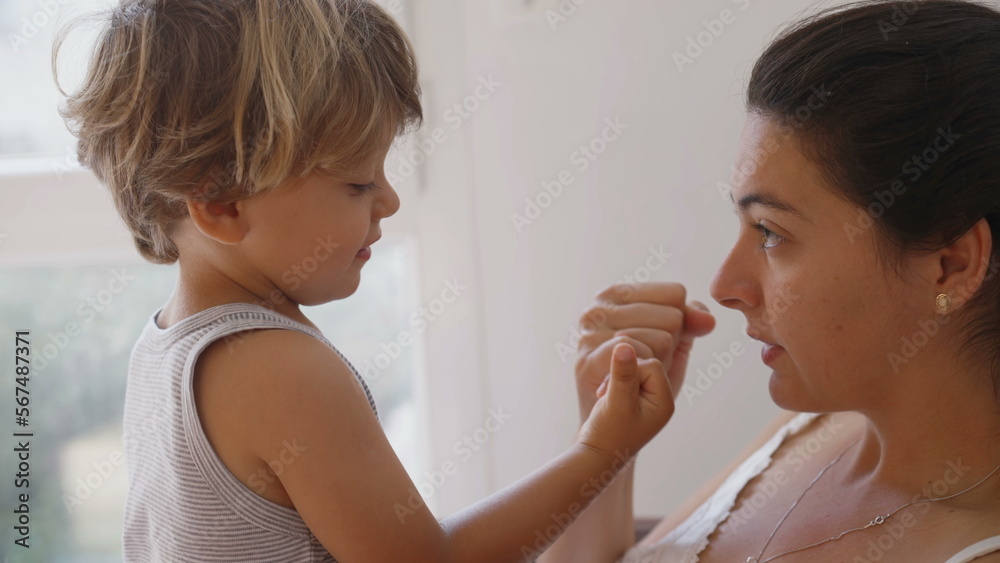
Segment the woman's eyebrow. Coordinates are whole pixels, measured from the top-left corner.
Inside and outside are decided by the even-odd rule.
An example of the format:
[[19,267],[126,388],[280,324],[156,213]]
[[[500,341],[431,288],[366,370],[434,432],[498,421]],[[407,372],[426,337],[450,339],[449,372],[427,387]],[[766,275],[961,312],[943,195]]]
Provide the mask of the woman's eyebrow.
[[741,213],[745,213],[748,208],[756,204],[779,211],[795,215],[810,223],[814,223],[811,219],[798,209],[790,204],[770,194],[762,192],[753,192],[740,198],[738,205],[733,198],[732,193],[730,193],[730,198],[737,206]]

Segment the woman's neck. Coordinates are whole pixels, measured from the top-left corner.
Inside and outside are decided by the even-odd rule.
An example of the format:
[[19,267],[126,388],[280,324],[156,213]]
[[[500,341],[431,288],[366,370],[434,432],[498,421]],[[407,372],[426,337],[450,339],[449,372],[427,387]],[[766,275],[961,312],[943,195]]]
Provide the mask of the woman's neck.
[[[948,371],[942,366],[948,362],[924,362],[919,370],[905,374],[907,384],[887,395],[881,407],[860,411],[867,420],[858,445],[844,459],[845,468],[841,473],[844,486],[858,486],[863,490],[882,491],[926,498],[946,497],[963,491],[977,483],[1000,466],[1000,407],[995,399],[991,375],[970,376],[968,371]],[[976,488],[951,501],[955,507],[972,507],[986,498],[995,499],[1000,488],[1000,470]],[[951,370],[958,364],[951,363]]]

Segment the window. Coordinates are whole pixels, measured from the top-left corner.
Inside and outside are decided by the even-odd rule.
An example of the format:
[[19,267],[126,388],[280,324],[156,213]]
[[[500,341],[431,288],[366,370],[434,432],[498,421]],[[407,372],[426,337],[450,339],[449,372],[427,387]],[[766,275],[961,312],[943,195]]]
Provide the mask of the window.
[[[55,86],[50,63],[52,40],[56,30],[73,16],[107,6],[108,0],[75,0],[71,3],[66,0],[0,0],[0,34],[4,42],[0,49],[0,67],[5,77],[16,77],[17,88],[4,88],[0,95],[0,156],[49,155],[65,158],[76,144],[56,110],[61,97]],[[60,64],[60,82],[65,90],[81,77],[87,53],[82,50],[66,50],[66,57]],[[86,32],[78,36],[86,40]]]

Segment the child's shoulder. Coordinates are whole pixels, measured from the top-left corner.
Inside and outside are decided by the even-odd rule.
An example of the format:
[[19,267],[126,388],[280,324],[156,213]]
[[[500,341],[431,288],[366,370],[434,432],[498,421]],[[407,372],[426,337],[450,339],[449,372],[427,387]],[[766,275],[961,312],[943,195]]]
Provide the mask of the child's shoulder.
[[295,428],[300,424],[318,423],[312,413],[326,411],[342,418],[336,421],[323,421],[324,426],[328,423],[348,425],[371,410],[365,393],[347,362],[327,344],[309,334],[295,330],[266,328],[241,331],[238,345],[220,338],[207,345],[195,362],[193,377],[194,398],[200,424],[213,449],[230,472],[262,497],[285,506],[292,506],[292,501],[266,461],[281,457],[287,436],[300,434]]
[[220,338],[207,345],[199,355],[194,367],[194,390],[219,388],[226,391],[228,400],[249,403],[260,397],[289,392],[304,385],[324,384],[354,388],[361,392],[360,384],[347,361],[327,343],[306,332],[277,328],[257,328],[242,331],[234,335],[235,341]]
[[325,356],[332,355],[343,361],[328,343],[318,337],[319,332],[313,333],[288,327],[271,325],[243,328],[211,341],[201,352],[197,362],[197,366],[210,365],[217,370],[222,371],[257,365],[261,361],[270,361],[293,362],[300,358],[321,358]]
[[[231,353],[224,344],[209,347],[196,365],[194,384],[199,415],[214,450],[232,474],[256,494],[276,503],[294,508],[317,539],[329,550],[336,545],[342,558],[370,556],[373,543],[379,543],[381,549],[402,551],[402,546],[425,553],[442,545],[441,528],[425,505],[385,435],[359,378],[344,359],[327,343],[299,330],[267,330],[251,331]],[[385,530],[393,530],[391,544],[386,544]]]

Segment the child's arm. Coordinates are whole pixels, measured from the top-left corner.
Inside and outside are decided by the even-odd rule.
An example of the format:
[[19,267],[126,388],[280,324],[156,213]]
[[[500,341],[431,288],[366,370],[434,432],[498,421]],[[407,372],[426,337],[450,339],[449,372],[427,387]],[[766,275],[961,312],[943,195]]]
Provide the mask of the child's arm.
[[[537,555],[538,536],[562,530],[604,487],[613,475],[666,423],[673,411],[673,399],[662,365],[656,360],[613,361],[611,385],[579,433],[577,442],[558,458],[526,478],[439,524],[428,510],[390,446],[351,370],[332,350],[310,336],[291,331],[262,331],[251,334],[228,360],[238,379],[201,370],[207,404],[223,405],[242,426],[226,435],[262,461],[280,460],[287,443],[296,443],[300,454],[274,470],[305,523],[329,551],[342,562],[424,561],[438,563],[525,561]],[[553,515],[567,523],[557,530]]]
[[588,508],[542,556],[538,559],[538,563],[611,563],[618,560],[630,548],[636,544],[633,499],[633,491],[635,463],[631,463]]
[[[601,389],[606,398],[595,405],[591,416],[583,423],[574,443],[567,452],[529,476],[444,522],[445,527],[453,531],[455,561],[530,561],[559,536],[610,483],[620,481],[616,478],[621,471],[631,473],[637,451],[662,427],[673,412],[673,399],[666,375],[658,360],[637,360],[632,347],[624,344],[618,352],[627,352],[633,359],[615,358],[611,360],[610,385]],[[633,434],[624,447],[613,452],[600,444],[616,442],[629,433]]]
[[[672,389],[680,391],[695,338],[712,332],[716,319],[704,308],[685,304],[688,292],[680,283],[648,282],[628,286],[624,292],[619,286],[609,286],[595,297],[595,306],[582,317],[580,329],[585,336],[580,340],[576,368],[577,389],[582,423],[586,421],[597,398],[595,390],[602,377],[611,351],[620,340],[630,343],[642,357],[665,358]],[[538,563],[609,563],[617,560],[636,543],[633,504],[634,463],[579,517],[540,559]],[[601,319],[596,329],[587,330],[587,320],[594,324],[594,319]]]

